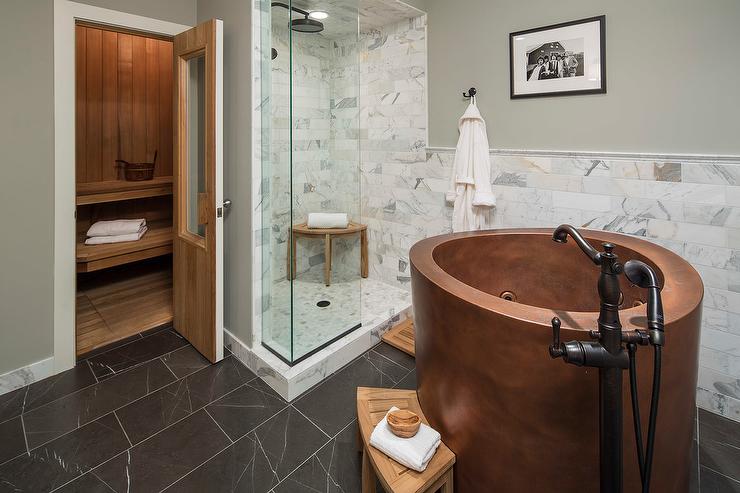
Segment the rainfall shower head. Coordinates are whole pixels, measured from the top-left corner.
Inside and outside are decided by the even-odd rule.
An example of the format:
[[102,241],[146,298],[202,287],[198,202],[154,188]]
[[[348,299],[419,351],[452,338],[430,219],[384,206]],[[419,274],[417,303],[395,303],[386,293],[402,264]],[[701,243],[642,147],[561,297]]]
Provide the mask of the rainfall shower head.
[[[291,28],[293,31],[305,33],[318,33],[324,30],[324,23],[309,17],[312,13],[289,5],[281,2],[272,2],[270,6],[275,7],[275,6],[284,8],[290,11],[298,13],[305,16],[305,18],[293,19],[291,22]],[[313,13],[327,15],[323,11],[319,12],[315,12]]]
[[323,23],[319,21],[306,17],[302,19],[295,19],[291,21],[291,27],[293,31],[305,33],[317,33],[323,31],[324,27]]

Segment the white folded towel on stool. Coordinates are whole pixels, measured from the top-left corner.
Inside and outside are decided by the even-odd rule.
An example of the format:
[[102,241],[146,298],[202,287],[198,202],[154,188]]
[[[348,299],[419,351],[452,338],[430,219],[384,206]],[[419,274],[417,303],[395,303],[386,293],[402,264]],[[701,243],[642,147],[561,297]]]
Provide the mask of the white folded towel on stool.
[[339,228],[347,228],[349,223],[347,213],[309,213],[307,223],[308,228],[322,229]]
[[87,237],[98,237],[124,235],[139,233],[142,229],[146,227],[146,219],[125,219],[123,220],[98,221],[93,224],[87,232]]
[[[416,435],[410,438],[402,438],[393,434],[389,427],[386,414],[385,418],[379,422],[373,431],[370,438],[370,444],[391,458],[403,465],[419,472],[423,472],[434,455],[441,442],[441,437],[439,433],[430,427],[422,423]],[[395,406],[390,409],[388,413],[399,409]]]
[[128,234],[107,236],[99,236],[87,238],[85,242],[86,245],[93,245],[108,244],[124,242],[137,241],[147,232],[147,226],[143,226],[138,232]]

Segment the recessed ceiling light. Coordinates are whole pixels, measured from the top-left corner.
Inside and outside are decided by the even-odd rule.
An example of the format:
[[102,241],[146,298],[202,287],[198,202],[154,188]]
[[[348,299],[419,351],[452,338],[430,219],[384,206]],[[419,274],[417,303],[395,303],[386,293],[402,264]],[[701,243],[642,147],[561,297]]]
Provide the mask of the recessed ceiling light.
[[309,17],[310,18],[318,20],[322,20],[328,18],[329,14],[327,12],[323,11],[314,11],[310,12]]

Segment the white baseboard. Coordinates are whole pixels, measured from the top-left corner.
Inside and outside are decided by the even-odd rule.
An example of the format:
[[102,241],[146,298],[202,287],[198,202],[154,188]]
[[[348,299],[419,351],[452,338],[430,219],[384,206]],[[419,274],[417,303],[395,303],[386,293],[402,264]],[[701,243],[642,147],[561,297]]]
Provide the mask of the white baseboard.
[[55,374],[54,367],[54,357],[50,357],[24,367],[11,371],[0,376],[0,395],[7,393]]

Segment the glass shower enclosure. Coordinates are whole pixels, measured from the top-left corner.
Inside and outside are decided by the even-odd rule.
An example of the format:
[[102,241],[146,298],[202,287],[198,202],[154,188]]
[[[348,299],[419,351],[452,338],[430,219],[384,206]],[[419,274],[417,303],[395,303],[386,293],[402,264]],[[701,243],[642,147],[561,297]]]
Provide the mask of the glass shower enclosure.
[[309,213],[345,213],[352,222],[360,222],[360,194],[359,55],[358,0],[287,0],[262,5],[260,65],[262,100],[261,111],[262,233],[262,344],[286,363],[293,365],[361,326],[361,250],[359,234],[337,236],[295,234],[304,228]]

